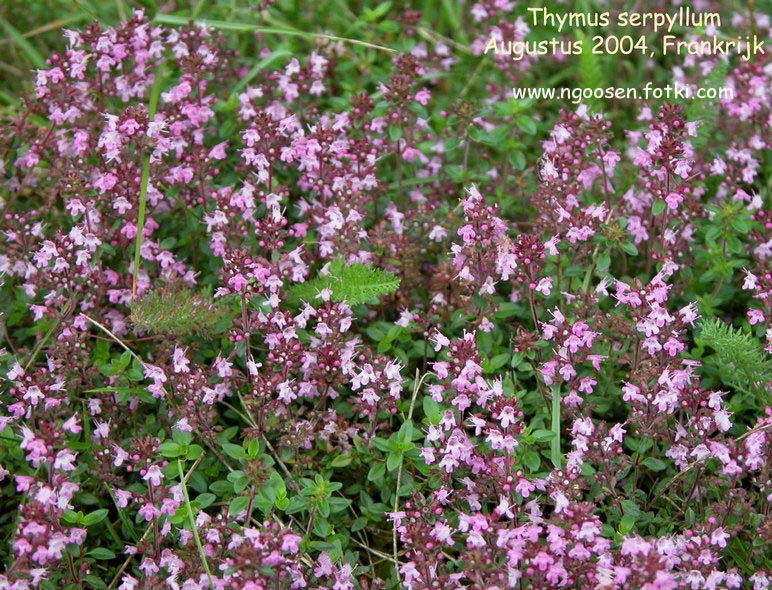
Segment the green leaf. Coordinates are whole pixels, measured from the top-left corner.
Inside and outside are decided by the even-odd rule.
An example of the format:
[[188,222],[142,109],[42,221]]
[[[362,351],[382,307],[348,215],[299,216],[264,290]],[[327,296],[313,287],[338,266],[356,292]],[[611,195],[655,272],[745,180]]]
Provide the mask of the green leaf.
[[373,302],[377,302],[378,298],[391,293],[398,289],[400,281],[396,276],[386,271],[360,263],[347,264],[344,260],[339,258],[329,264],[326,273],[322,273],[314,279],[305,283],[297,284],[290,288],[290,299],[295,302],[304,301],[313,304],[320,302],[318,296],[323,290],[328,289],[332,292],[331,299],[336,302],[345,301],[350,305],[356,305]]
[[634,243],[630,242],[623,242],[621,245],[622,250],[628,254],[632,256],[638,255],[638,250]]
[[[594,89],[605,87],[603,76],[603,69],[601,65],[599,56],[592,51],[592,45],[590,39],[582,31],[576,30],[576,38],[582,41],[582,52],[579,59],[579,63],[581,83],[581,88]],[[595,97],[585,100],[589,104],[595,104],[599,102]]]
[[224,496],[233,492],[233,484],[225,480],[217,480],[209,485],[209,489],[215,494],[220,497]]
[[345,455],[338,455],[331,461],[330,465],[333,467],[344,467],[348,465],[352,462],[353,458],[349,453]]
[[396,470],[402,462],[403,458],[403,454],[400,452],[391,452],[387,457],[387,461],[386,465],[389,472]]
[[340,512],[348,508],[352,501],[342,497],[334,496],[329,498],[329,502],[332,513]]
[[182,446],[188,446],[192,441],[192,433],[183,431],[176,429],[174,429],[172,433],[172,440]]
[[765,405],[765,385],[772,377],[772,363],[758,341],[750,334],[740,329],[736,329],[715,318],[699,321],[700,331],[695,340],[703,347],[710,347],[716,353],[708,358],[716,366],[718,376],[723,383],[737,390],[758,398],[758,404]]
[[82,512],[78,512],[71,510],[66,510],[62,516],[62,523],[73,525],[74,524],[82,524],[84,516]]
[[[687,102],[684,113],[686,120],[700,123],[696,137],[691,139],[693,145],[698,149],[706,146],[709,140],[713,139],[718,117],[719,106],[719,98],[707,98],[707,91],[703,97],[694,97]],[[724,87],[728,69],[728,62],[719,60],[701,85],[705,89],[712,89],[716,91]]]
[[170,458],[174,458],[182,456],[186,454],[187,450],[185,446],[181,445],[176,442],[172,441],[164,441],[158,448],[159,452],[165,457]]
[[384,452],[388,452],[393,449],[392,441],[385,439],[381,437],[373,437],[373,443],[376,447],[378,449]]
[[202,493],[197,496],[195,502],[203,509],[204,509],[211,505],[217,499],[215,494],[209,493]]
[[106,548],[98,547],[88,552],[88,555],[98,560],[107,560],[114,559],[116,555],[114,552]]
[[350,529],[353,532],[361,531],[367,527],[368,522],[367,518],[359,517],[353,523]]
[[535,441],[540,442],[546,442],[550,441],[555,437],[555,433],[553,431],[544,429],[538,429],[533,432],[533,436]]
[[412,420],[406,420],[401,426],[397,434],[397,438],[400,442],[405,443],[409,443],[412,441],[413,429],[413,424]]
[[649,470],[657,472],[665,470],[667,467],[666,463],[659,459],[654,457],[649,457],[642,461],[642,465],[646,466]]
[[248,506],[249,502],[249,498],[245,496],[239,496],[230,501],[229,507],[229,512],[231,516],[235,516],[246,510]]
[[639,507],[634,500],[626,499],[621,501],[622,508],[624,515],[629,515],[637,519],[641,512]]
[[598,271],[603,272],[607,271],[609,267],[611,262],[611,258],[608,253],[604,252],[598,256],[597,261],[597,267]]
[[523,152],[519,150],[517,150],[510,153],[510,162],[517,170],[521,171],[525,170],[527,163],[526,158]]
[[619,532],[623,534],[627,534],[631,532],[634,528],[636,520],[633,516],[628,515],[624,515],[620,522],[619,528]]
[[386,465],[383,463],[374,463],[371,467],[368,473],[367,480],[376,483],[382,482],[385,475],[386,469]]
[[97,590],[105,590],[108,588],[107,583],[103,581],[100,577],[90,574],[83,577],[83,581],[87,583],[92,587]]
[[442,415],[439,404],[433,399],[429,396],[424,396],[422,403],[423,409],[428,422],[431,424],[437,423],[440,419]]
[[485,373],[493,373],[502,367],[507,364],[510,359],[510,355],[508,352],[496,355],[493,357],[484,361],[482,365]]
[[523,464],[529,468],[532,472],[536,472],[540,467],[541,463],[541,459],[539,453],[532,451],[528,451],[523,457]]
[[444,147],[445,153],[449,153],[456,149],[459,145],[461,141],[461,137],[456,137],[454,136],[445,141]]
[[328,518],[330,514],[330,505],[327,499],[318,499],[316,503],[316,507],[320,515],[325,518]]
[[249,484],[249,480],[242,470],[238,470],[230,473],[226,476],[228,481],[233,484],[234,492],[238,494],[242,492]]
[[656,199],[652,206],[652,214],[655,216],[659,216],[665,211],[666,207],[666,202],[661,199]]
[[196,444],[192,444],[187,448],[187,452],[185,456],[188,461],[195,461],[202,454],[204,450],[201,446]]
[[537,126],[536,122],[532,117],[523,115],[516,118],[516,122],[517,126],[527,134],[530,135],[535,135],[537,131]]
[[226,454],[231,457],[240,460],[244,460],[249,458],[247,451],[240,445],[235,444],[231,443],[224,443],[222,447]]
[[99,509],[90,513],[83,518],[83,526],[88,527],[92,526],[104,520],[107,516],[109,512],[108,509]]

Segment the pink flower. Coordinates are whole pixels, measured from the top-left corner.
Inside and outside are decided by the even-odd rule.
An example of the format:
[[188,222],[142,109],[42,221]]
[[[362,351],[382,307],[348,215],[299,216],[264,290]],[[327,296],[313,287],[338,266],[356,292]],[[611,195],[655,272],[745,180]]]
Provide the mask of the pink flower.
[[426,88],[422,88],[415,96],[415,101],[422,105],[426,106],[431,98],[431,94]]
[[221,142],[213,147],[208,154],[210,158],[218,160],[222,160],[226,158],[225,146],[226,147],[228,142]]
[[665,199],[668,206],[671,210],[677,210],[681,202],[683,202],[683,197],[681,194],[674,192],[670,192]]
[[139,510],[139,514],[148,522],[158,517],[162,514],[160,510],[152,503],[148,502],[143,505]]
[[164,477],[160,469],[157,465],[151,465],[143,476],[144,480],[155,486],[159,486]]

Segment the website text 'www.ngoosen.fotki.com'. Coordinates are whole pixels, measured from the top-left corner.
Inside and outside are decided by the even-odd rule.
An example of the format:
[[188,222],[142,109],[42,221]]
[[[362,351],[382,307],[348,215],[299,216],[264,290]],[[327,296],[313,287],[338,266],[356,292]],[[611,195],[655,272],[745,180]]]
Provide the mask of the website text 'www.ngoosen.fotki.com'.
[[678,83],[660,87],[649,82],[641,88],[633,87],[616,87],[594,88],[569,87],[555,88],[533,87],[512,87],[512,97],[516,100],[566,100],[576,104],[593,99],[642,100],[683,100],[708,99],[731,100],[733,96],[733,89],[729,87],[714,88],[710,87],[700,87],[696,88]]

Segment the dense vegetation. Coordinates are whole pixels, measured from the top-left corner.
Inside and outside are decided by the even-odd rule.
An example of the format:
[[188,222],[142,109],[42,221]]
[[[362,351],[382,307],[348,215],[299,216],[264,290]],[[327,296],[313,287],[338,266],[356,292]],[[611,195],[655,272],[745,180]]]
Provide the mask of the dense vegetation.
[[[521,60],[481,54],[490,38],[546,40],[553,32],[529,25],[525,4],[498,0],[386,2],[106,2],[64,0],[0,5],[0,103],[0,562],[0,590],[55,589],[185,590],[591,588],[601,590],[768,588],[772,575],[770,501],[772,222],[769,212],[772,63],[765,54],[750,61],[712,56],[529,56]],[[513,100],[511,87],[638,87],[673,83],[734,90],[731,98],[666,103],[600,99],[584,104]],[[722,12],[721,35],[769,34],[769,16],[757,5],[706,0],[701,7]],[[578,9],[620,11],[629,2],[577,2]],[[670,2],[637,1],[640,12],[668,9]]]

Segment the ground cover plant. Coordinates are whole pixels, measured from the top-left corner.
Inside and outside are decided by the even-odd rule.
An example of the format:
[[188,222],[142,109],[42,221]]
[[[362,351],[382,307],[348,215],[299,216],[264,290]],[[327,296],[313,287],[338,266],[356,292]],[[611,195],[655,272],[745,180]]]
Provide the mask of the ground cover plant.
[[[2,5],[0,168],[0,589],[241,590],[509,589],[577,588],[642,590],[768,588],[772,577],[770,501],[772,250],[769,207],[772,64],[766,54],[747,61],[716,56],[529,56],[521,60],[482,54],[489,38],[541,39],[552,33],[528,24],[526,4],[496,0],[388,2],[88,2]],[[693,87],[733,88],[731,98],[665,102],[594,99],[586,103],[514,100],[510,88],[666,84],[675,80]],[[770,34],[769,16],[760,5],[706,0],[700,6],[723,14],[721,35]],[[622,10],[626,2],[578,2],[589,9]],[[638,11],[668,10],[669,3],[643,0]]]

